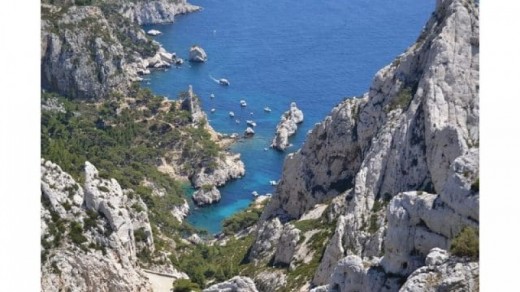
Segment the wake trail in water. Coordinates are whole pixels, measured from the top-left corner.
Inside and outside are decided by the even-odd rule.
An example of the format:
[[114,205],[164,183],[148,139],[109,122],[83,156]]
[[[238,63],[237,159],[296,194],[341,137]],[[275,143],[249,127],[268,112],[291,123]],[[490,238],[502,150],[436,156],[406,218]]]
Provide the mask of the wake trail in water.
[[210,74],[209,76],[214,82],[219,83],[221,82],[219,80],[215,78]]

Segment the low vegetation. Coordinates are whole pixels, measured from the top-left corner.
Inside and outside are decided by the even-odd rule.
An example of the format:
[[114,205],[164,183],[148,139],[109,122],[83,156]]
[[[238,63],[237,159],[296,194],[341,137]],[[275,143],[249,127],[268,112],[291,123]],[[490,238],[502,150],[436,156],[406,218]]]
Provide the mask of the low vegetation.
[[205,287],[207,282],[213,280],[217,282],[224,281],[234,276],[239,274],[244,267],[245,259],[249,249],[253,242],[254,236],[250,235],[239,239],[232,237],[228,240],[227,244],[222,246],[201,244],[197,246],[188,252],[183,253],[179,258],[171,257],[172,262],[183,271],[187,273],[193,283],[202,288]]
[[462,257],[468,257],[474,260],[478,260],[479,256],[479,234],[478,229],[470,227],[465,227],[452,241],[450,249],[451,253],[457,256]]
[[262,212],[262,209],[258,209],[253,207],[250,207],[243,211],[239,212],[228,218],[224,220],[222,224],[223,226],[223,232],[227,235],[232,235],[255,224],[258,220]]
[[409,87],[405,87],[394,97],[388,105],[387,111],[385,112],[390,112],[394,110],[399,108],[403,110],[406,110],[410,104],[412,99],[413,99],[412,89]]
[[[138,195],[147,206],[151,224],[157,232],[169,237],[192,233],[194,229],[186,223],[180,223],[170,214],[173,207],[184,203],[187,184],[176,180],[156,169],[161,157],[169,163],[179,165],[185,170],[184,175],[189,176],[201,170],[213,167],[221,149],[210,139],[210,135],[203,126],[192,127],[190,121],[190,113],[180,110],[177,102],[168,102],[147,90],[134,86],[128,97],[115,94],[108,99],[100,101],[87,101],[71,100],[46,92],[42,93],[42,103],[50,98],[57,99],[65,111],[41,111],[41,156],[58,164],[81,184],[84,180],[83,169],[85,161],[90,161],[98,168],[100,177],[106,179],[115,178],[123,188],[135,190],[127,195],[131,198]],[[85,241],[81,231],[96,228],[98,215],[91,212],[82,227],[73,223],[70,227],[71,240],[79,246]],[[58,245],[67,225],[57,219],[49,224],[51,235],[50,239],[42,240],[42,246],[49,247]],[[138,204],[132,206],[138,212],[146,210]],[[155,188],[165,195],[157,196],[152,194]],[[109,192],[107,186],[99,186],[100,191]],[[141,254],[141,258],[152,258],[146,252]],[[166,243],[156,251],[169,248]],[[138,233],[136,238],[141,239],[143,234]],[[45,252],[41,258],[48,257]],[[72,188],[69,193],[75,193]]]

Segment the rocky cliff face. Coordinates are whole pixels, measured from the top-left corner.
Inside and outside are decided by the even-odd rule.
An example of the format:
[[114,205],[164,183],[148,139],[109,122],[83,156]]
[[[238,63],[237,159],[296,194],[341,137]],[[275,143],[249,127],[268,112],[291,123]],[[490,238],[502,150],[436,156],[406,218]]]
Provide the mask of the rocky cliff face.
[[173,22],[175,18],[175,15],[188,13],[197,11],[201,9],[199,6],[191,5],[185,0],[168,1],[166,0],[152,0],[150,1],[138,1],[136,2],[120,1],[121,8],[119,10],[121,14],[139,25],[145,24],[164,23]]
[[233,278],[224,282],[213,285],[203,290],[205,292],[212,292],[231,291],[252,292],[256,292],[258,291],[252,279],[245,277],[237,276]]
[[117,181],[100,178],[95,167],[87,162],[85,166],[85,183],[82,188],[69,174],[62,171],[59,166],[49,161],[42,160],[41,167],[42,206],[41,211],[42,279],[42,291],[151,291],[151,287],[146,276],[137,265],[135,252],[144,249],[153,251],[154,247],[152,233],[145,204],[138,198],[131,198],[123,192]]
[[[432,248],[448,249],[454,237],[466,226],[478,227],[479,218],[478,163],[479,147],[479,11],[474,2],[469,0],[438,0],[435,11],[415,44],[393,62],[378,72],[369,91],[360,97],[345,100],[332,110],[331,115],[313,129],[302,149],[286,157],[282,179],[273,198],[263,214],[255,245],[266,247],[279,232],[261,226],[272,226],[275,221],[282,222],[277,230],[282,230],[288,221],[298,219],[317,204],[324,203],[329,205],[325,219],[336,224],[335,232],[328,243],[312,281],[314,285],[329,284],[322,289],[337,289],[341,291],[372,291],[383,288],[396,292],[410,274],[425,264],[425,259]],[[435,274],[443,277],[456,271],[450,265]],[[340,274],[345,284],[337,283],[334,273]],[[479,275],[472,268],[468,281]],[[262,254],[275,253],[267,248]],[[367,282],[365,277],[376,277]]]
[[42,4],[41,41],[41,82],[44,89],[51,90],[71,98],[102,98],[115,91],[124,92],[128,89],[132,82],[140,80],[139,75],[150,73],[148,68],[166,68],[176,61],[175,56],[166,52],[159,44],[148,37],[138,25],[145,23],[155,23],[172,22],[175,14],[191,12],[200,9],[181,0],[177,1],[157,0],[159,1],[141,1],[133,3],[126,1],[111,1],[94,6],[70,6],[70,2],[60,5]]

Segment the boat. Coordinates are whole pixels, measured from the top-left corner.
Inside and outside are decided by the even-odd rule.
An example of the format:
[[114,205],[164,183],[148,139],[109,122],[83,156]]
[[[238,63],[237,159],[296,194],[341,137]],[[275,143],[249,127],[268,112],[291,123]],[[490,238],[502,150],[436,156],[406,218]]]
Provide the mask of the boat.
[[222,78],[218,80],[219,84],[226,86],[229,86],[230,84],[230,83],[227,79],[223,78]]
[[275,186],[279,183],[278,182],[274,180],[271,180],[270,183],[270,185]]
[[246,101],[244,100],[240,100],[240,103],[241,107],[246,107],[247,105]]
[[175,64],[178,65],[182,65],[184,62],[185,61],[181,58],[176,58],[175,60]]
[[159,30],[152,29],[152,30],[147,31],[147,34],[152,36],[156,36],[162,34]]
[[210,98],[214,98],[216,96],[213,94],[214,93],[210,94]]
[[238,125],[240,122],[240,120],[236,119],[235,121]]
[[254,121],[250,120],[246,120],[246,124],[252,127],[256,127],[256,123]]
[[234,112],[230,111],[229,114],[230,117],[234,117],[235,116]]
[[260,196],[259,195],[257,191],[253,191],[252,194],[254,197]]
[[267,112],[271,112],[271,109],[268,107],[264,107],[264,111]]
[[211,113],[213,113],[217,110],[214,108],[213,108],[211,109]]

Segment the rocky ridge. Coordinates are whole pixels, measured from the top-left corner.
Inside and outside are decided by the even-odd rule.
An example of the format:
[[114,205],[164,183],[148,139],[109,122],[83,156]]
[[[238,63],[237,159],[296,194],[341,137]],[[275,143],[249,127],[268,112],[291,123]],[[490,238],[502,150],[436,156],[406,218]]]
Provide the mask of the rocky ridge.
[[62,171],[59,165],[41,159],[41,170],[42,203],[41,212],[42,276],[42,291],[55,291],[68,289],[75,291],[152,291],[146,276],[137,264],[136,251],[144,249],[154,250],[154,242],[145,204],[138,197],[131,198],[123,192],[117,181],[100,178],[96,168],[90,163],[85,163],[85,186],[81,186],[68,174]]
[[290,146],[288,139],[290,136],[294,135],[298,127],[298,124],[303,122],[304,117],[302,110],[298,109],[295,102],[292,102],[289,110],[283,113],[280,121],[276,128],[276,133],[271,145],[274,148],[283,151]]
[[[453,264],[431,268],[425,262],[433,248],[448,250],[454,238],[466,227],[479,228],[479,193],[478,188],[479,166],[479,99],[479,7],[471,0],[438,0],[435,11],[415,44],[393,62],[378,72],[368,93],[360,97],[345,100],[332,110],[331,115],[313,129],[302,149],[287,156],[281,181],[274,196],[262,215],[250,257],[258,263],[284,252],[274,250],[282,231],[319,204],[329,204],[321,219],[336,226],[323,252],[320,263],[312,279],[312,285],[321,285],[318,291],[364,291],[414,289],[413,283],[424,283],[426,270],[435,270],[429,274],[441,278],[429,286],[432,290],[441,287],[445,280],[463,272],[462,287],[473,287],[478,275],[478,262],[452,257]],[[295,249],[291,244],[287,244],[287,251]],[[409,284],[402,286],[407,279]]]

